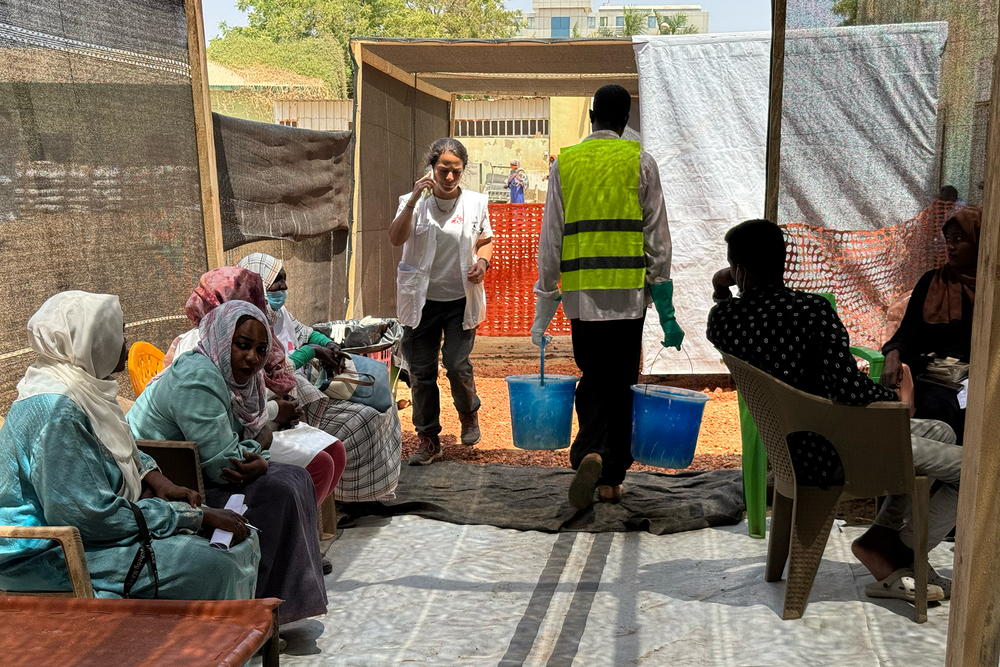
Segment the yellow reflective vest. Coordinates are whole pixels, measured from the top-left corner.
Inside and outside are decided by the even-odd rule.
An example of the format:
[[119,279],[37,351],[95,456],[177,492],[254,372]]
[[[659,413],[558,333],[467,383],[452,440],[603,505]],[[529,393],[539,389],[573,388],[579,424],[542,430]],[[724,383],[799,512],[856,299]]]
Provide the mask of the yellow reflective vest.
[[590,139],[560,152],[558,163],[564,216],[561,268],[561,291],[615,289],[640,289],[644,287],[646,267],[644,250],[643,213],[639,199],[640,165],[640,147],[638,142],[616,139]]

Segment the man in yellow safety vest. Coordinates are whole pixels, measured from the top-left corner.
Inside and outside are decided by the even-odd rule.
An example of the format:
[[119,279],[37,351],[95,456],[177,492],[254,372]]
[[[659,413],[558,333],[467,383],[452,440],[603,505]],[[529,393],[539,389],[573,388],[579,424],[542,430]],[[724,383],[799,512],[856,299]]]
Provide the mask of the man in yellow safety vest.
[[569,490],[569,501],[580,510],[594,503],[595,487],[600,501],[619,502],[624,478],[633,461],[631,454],[632,404],[631,385],[638,381],[644,316],[650,300],[656,306],[664,336],[663,345],[680,348],[684,334],[674,316],[670,275],[671,242],[657,164],[636,142],[621,139],[629,117],[632,98],[622,86],[608,85],[596,91],[590,116],[593,132],[580,144],[563,149],[550,171],[538,256],[538,275],[532,342],[539,345],[560,301],[571,324],[574,357],[582,376],[575,393],[579,430],[571,449],[571,464],[577,471]]

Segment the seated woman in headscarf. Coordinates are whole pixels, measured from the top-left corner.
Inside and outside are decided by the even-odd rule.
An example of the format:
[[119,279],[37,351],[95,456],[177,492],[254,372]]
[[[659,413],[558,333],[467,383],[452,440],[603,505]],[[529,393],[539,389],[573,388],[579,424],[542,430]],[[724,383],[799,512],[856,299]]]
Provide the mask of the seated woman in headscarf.
[[[345,468],[345,451],[343,443],[321,430],[297,421],[304,414],[308,421],[323,413],[328,403],[327,397],[306,381],[294,375],[277,338],[272,330],[272,342],[264,368],[264,383],[270,398],[266,408],[268,421],[273,423],[273,440],[269,452],[271,461],[305,467],[313,480],[317,506],[333,492]],[[261,280],[254,272],[236,267],[221,267],[202,274],[198,285],[185,304],[185,312],[195,327],[175,339],[165,356],[165,367],[182,354],[196,349],[200,340],[198,325],[205,315],[222,303],[230,301],[246,301],[266,313],[268,309]]]
[[[256,536],[250,535],[243,518],[233,512],[203,507],[198,493],[166,480],[150,457],[139,452],[116,400],[118,384],[108,376],[124,369],[126,354],[123,313],[117,297],[70,290],[50,297],[28,321],[28,331],[37,359],[27,370],[0,434],[0,524],[19,526],[75,526],[80,532],[96,597],[155,597],[175,599],[252,599],[260,554]],[[59,545],[47,540],[0,539],[0,590],[53,591],[69,589],[69,578]],[[138,511],[150,534],[158,586],[146,564],[127,592],[124,581],[141,543]],[[216,527],[232,532],[234,545],[228,553],[211,548],[207,537]]]
[[908,365],[914,377],[913,417],[943,421],[954,429],[960,445],[964,431],[965,409],[959,402],[959,392],[927,375],[928,362],[933,358],[953,358],[965,363],[970,361],[978,250],[981,224],[981,209],[967,206],[953,214],[942,227],[946,245],[948,261],[943,267],[926,272],[919,280],[910,297],[905,314],[896,332],[884,346],[885,363],[882,379],[884,385],[895,388],[901,384],[901,364]]
[[[336,500],[348,502],[374,501],[393,497],[400,471],[401,428],[395,403],[382,413],[371,407],[345,400],[331,399],[324,412],[307,416],[309,423],[340,439],[345,445],[347,453],[347,467],[334,493]],[[329,366],[336,362],[336,347],[329,338],[296,320],[284,306],[288,288],[286,272],[280,259],[264,253],[252,253],[239,261],[238,266],[257,273],[263,281],[269,306],[267,313],[273,324],[274,331],[294,368],[301,369],[314,358]]]
[[311,478],[302,467],[267,462],[272,436],[265,412],[263,367],[272,341],[266,317],[255,305],[241,301],[229,301],[217,307],[200,320],[200,341],[196,350],[177,357],[172,364],[148,384],[126,416],[134,435],[138,438],[193,441],[198,444],[209,506],[224,506],[234,492],[245,494],[247,521],[260,529],[261,560],[255,597],[276,597],[285,600],[278,611],[279,624],[325,613],[327,602],[317,532],[317,517]]

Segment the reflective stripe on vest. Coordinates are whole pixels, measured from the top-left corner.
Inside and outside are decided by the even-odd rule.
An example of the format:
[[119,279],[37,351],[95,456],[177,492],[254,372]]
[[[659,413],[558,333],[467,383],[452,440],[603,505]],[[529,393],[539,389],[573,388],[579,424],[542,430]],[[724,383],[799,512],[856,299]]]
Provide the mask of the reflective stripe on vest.
[[646,264],[644,251],[643,214],[639,199],[640,147],[637,142],[618,139],[592,139],[562,150],[558,160],[565,223],[561,259],[561,287],[563,291],[606,289],[641,289],[645,283]]

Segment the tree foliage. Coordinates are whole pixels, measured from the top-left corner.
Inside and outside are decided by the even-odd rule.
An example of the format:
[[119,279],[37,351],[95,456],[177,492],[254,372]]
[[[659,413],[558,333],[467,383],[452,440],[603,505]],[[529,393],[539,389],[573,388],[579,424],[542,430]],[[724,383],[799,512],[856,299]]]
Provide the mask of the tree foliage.
[[208,57],[222,64],[238,68],[247,68],[256,65],[267,65],[284,69],[302,75],[321,79],[328,90],[328,97],[335,99],[345,97],[348,86],[348,79],[343,48],[339,42],[329,37],[310,37],[292,40],[275,40],[259,35],[255,36],[232,30],[226,34],[225,38],[212,40],[208,50]]
[[309,37],[332,37],[346,45],[351,37],[497,38],[514,37],[523,24],[520,11],[507,11],[501,0],[237,0],[237,7],[248,14],[249,26],[237,30],[263,35],[275,40],[291,40]]
[[841,26],[849,26],[856,25],[858,12],[858,0],[836,0],[832,7],[832,12],[842,18]]
[[698,32],[698,27],[688,24],[688,16],[684,14],[664,15],[654,11],[657,23],[659,34],[665,35],[693,34]]
[[626,5],[623,9],[623,18],[622,35],[626,37],[630,37],[644,33],[646,28],[646,21],[647,15],[645,11]]
[[224,34],[210,43],[208,56],[226,65],[243,66],[261,63],[283,68],[299,74],[321,78],[338,97],[343,97],[349,88],[352,67],[348,41],[353,37],[450,38],[505,38],[515,36],[523,24],[521,11],[506,11],[502,0],[236,0],[236,7],[248,15],[248,25],[236,27],[222,26]]

